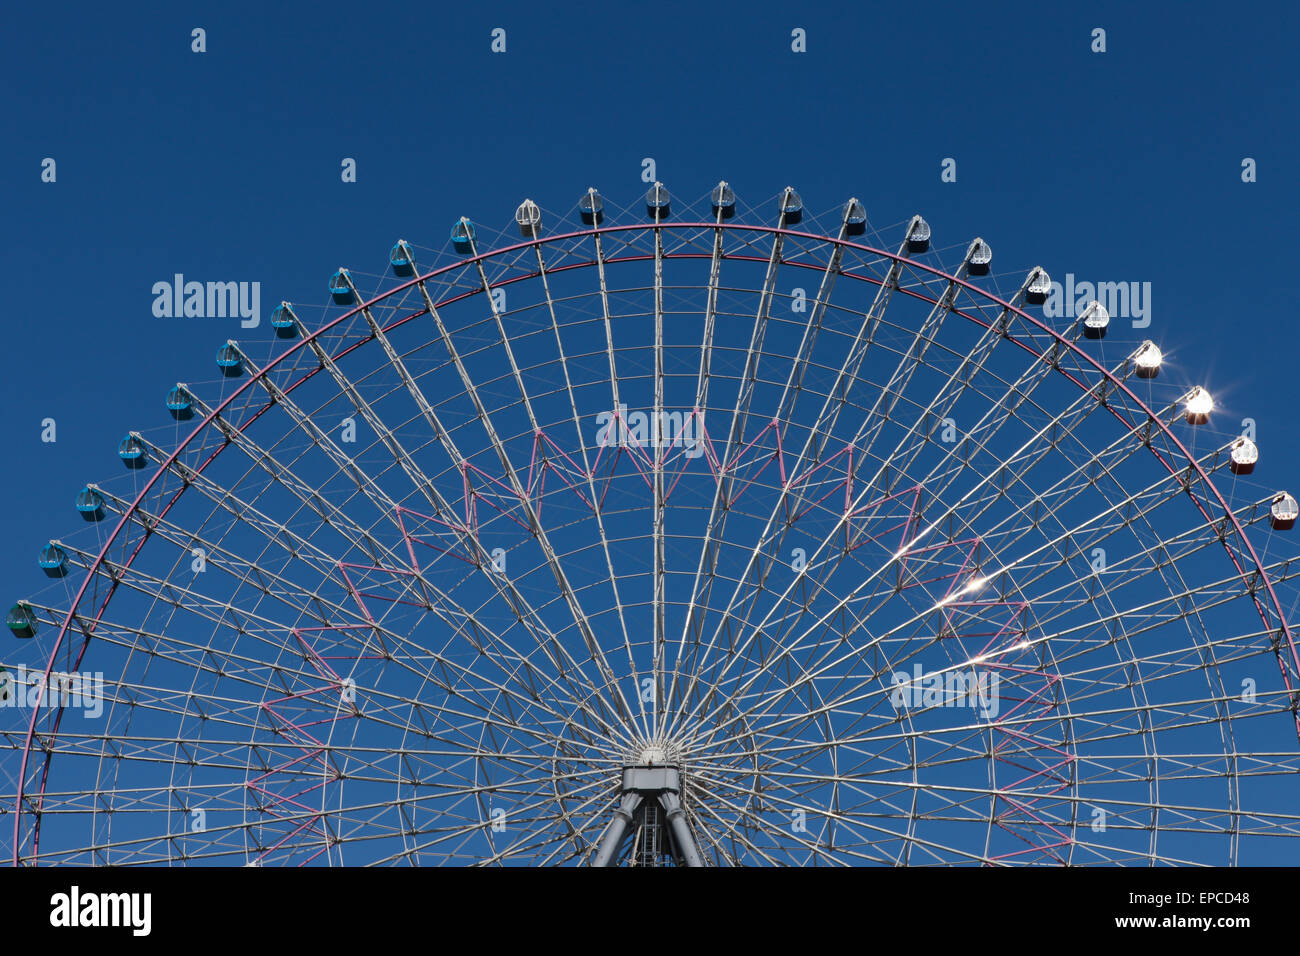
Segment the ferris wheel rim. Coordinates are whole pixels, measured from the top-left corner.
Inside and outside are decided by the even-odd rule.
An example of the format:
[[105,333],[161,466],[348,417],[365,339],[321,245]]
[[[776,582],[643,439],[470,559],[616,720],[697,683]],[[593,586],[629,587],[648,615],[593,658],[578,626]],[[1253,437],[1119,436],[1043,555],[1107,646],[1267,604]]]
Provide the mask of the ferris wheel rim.
[[[1206,506],[1217,503],[1261,580],[1290,653],[1295,673],[1300,675],[1300,656],[1272,579],[1238,517],[1215,482],[1174,431],[1171,422],[1158,415],[1119,377],[1078,344],[1020,307],[948,270],[841,236],[750,222],[718,221],[651,221],[613,225],[602,225],[532,238],[465,256],[416,275],[363,301],[358,294],[352,307],[314,330],[303,329],[303,336],[265,364],[251,369],[251,375],[208,411],[158,465],[117,521],[88,569],[53,642],[45,670],[47,681],[85,593],[121,532],[128,527],[157,481],[173,466],[192,441],[205,431],[229,406],[281,364],[331,330],[384,301],[439,276],[520,251],[566,241],[622,233],[645,233],[663,230],[700,230],[731,231],[806,240],[825,246],[840,246],[909,268],[956,286],[1024,321],[1081,360],[1111,386],[1123,393],[1184,459],[1201,483],[1213,492],[1214,502],[1202,501],[1188,484],[1187,493],[1206,521],[1214,520]],[[27,769],[44,700],[36,702],[28,723],[16,786],[12,865],[22,865],[21,828],[26,799],[43,800],[55,748],[46,749],[38,794],[28,799],[26,791]],[[621,257],[599,257],[544,270],[546,274],[588,269],[598,265],[653,260],[657,255],[647,253]],[[77,656],[78,667],[117,587],[116,579],[83,632],[83,640]],[[375,334],[364,332],[342,345],[333,357],[341,357],[375,340]],[[39,807],[29,810],[34,816],[30,863],[39,862],[39,840],[42,812]],[[1296,690],[1280,645],[1274,650],[1287,692],[1294,698]],[[1047,358],[1034,344],[1003,328],[1002,334],[1039,359]],[[1219,542],[1240,575],[1250,574],[1223,534]],[[419,308],[382,327],[385,332],[429,313],[428,308]],[[1054,370],[1085,394],[1091,387],[1054,363]],[[455,294],[434,304],[441,307],[482,293],[481,288]],[[1147,441],[1147,449],[1172,476],[1180,471]],[[660,251],[661,259],[709,258],[705,253]],[[1250,596],[1266,629],[1274,627],[1253,588]],[[948,311],[987,328],[991,325],[953,304]],[[500,281],[497,286],[533,280],[544,272],[529,272]],[[842,270],[843,276],[881,286],[885,280]],[[190,486],[185,484],[174,493],[159,514],[164,516]],[[318,372],[315,368],[284,388],[287,395]],[[196,470],[200,473],[229,446],[219,445]],[[245,428],[275,404],[270,399],[238,429]],[[128,569],[145,543],[141,539],[121,566]],[[56,738],[64,707],[59,704],[50,737]],[[898,288],[904,293],[936,304],[940,301],[916,291]],[[721,259],[763,261],[760,257],[723,254]],[[1136,429],[1112,406],[1111,414],[1130,430]],[[812,263],[781,260],[781,264],[816,269]],[[1300,713],[1293,709],[1297,737],[1300,741]]]

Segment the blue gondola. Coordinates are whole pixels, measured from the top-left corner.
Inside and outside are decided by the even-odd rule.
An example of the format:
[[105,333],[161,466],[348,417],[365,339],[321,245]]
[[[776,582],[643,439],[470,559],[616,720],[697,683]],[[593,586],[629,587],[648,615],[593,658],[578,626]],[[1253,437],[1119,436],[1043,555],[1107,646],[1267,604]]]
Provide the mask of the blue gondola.
[[296,336],[298,331],[298,321],[290,302],[282,301],[273,311],[271,318],[271,325],[276,331],[277,336],[281,338],[291,338]]
[[867,216],[865,208],[861,202],[856,199],[852,199],[844,206],[844,224],[845,234],[851,236],[862,235],[866,228]]
[[167,392],[166,405],[173,418],[179,421],[187,420],[193,417],[193,400],[185,385],[179,383]]
[[585,225],[599,225],[603,222],[604,214],[603,197],[594,189],[590,189],[580,200],[579,204],[580,218]]
[[662,183],[656,182],[646,191],[645,200],[648,215],[655,220],[667,219],[671,211],[671,198],[668,190]]
[[37,620],[34,610],[27,602],[20,601],[11,608],[8,614],[6,623],[11,632],[17,637],[25,639],[33,637],[37,631]]
[[143,467],[148,461],[146,450],[141,437],[138,433],[130,432],[120,443],[118,453],[124,464],[129,468],[135,469]]
[[462,253],[470,253],[475,237],[475,229],[471,220],[466,217],[461,217],[452,227],[450,233],[450,239],[456,251]]
[[802,220],[803,208],[801,197],[792,187],[787,187],[783,195],[781,203],[781,212],[783,216],[785,226],[797,224]]
[[350,305],[355,303],[355,295],[348,270],[341,267],[331,278],[329,284],[329,290],[334,302],[340,305]]
[[237,377],[243,373],[243,361],[242,356],[234,342],[229,341],[219,349],[216,355],[216,363],[225,377]]
[[89,486],[85,486],[78,495],[76,502],[76,507],[78,511],[86,521],[100,521],[104,516],[104,501],[97,491]]
[[735,214],[736,197],[734,191],[727,182],[721,181],[711,192],[711,204],[714,215],[727,220]]
[[66,550],[53,542],[49,542],[41,551],[38,558],[38,564],[48,577],[61,578],[66,576],[68,572],[68,556]]
[[402,278],[408,278],[414,275],[415,269],[415,262],[412,249],[406,241],[399,239],[390,251],[390,266],[395,275]]

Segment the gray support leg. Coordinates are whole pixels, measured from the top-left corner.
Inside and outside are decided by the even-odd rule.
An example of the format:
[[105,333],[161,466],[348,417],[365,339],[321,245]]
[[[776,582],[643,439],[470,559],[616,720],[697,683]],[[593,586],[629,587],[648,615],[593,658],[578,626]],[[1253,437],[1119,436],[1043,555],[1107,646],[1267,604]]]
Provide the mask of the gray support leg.
[[599,847],[591,863],[592,867],[606,867],[610,866],[633,819],[633,815],[644,799],[640,793],[631,791],[624,793],[620,806],[615,810],[614,818],[610,823],[602,837]]
[[677,793],[670,791],[663,791],[658,795],[658,799],[666,814],[678,849],[687,867],[703,867],[704,863],[688,824],[686,814],[681,805]]

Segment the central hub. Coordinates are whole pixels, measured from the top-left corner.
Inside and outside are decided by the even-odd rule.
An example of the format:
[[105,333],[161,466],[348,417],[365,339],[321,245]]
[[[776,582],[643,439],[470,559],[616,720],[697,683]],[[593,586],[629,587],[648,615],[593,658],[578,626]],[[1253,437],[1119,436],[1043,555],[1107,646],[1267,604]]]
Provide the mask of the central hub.
[[668,766],[683,767],[687,761],[686,749],[675,739],[656,736],[636,740],[623,754],[624,766]]
[[640,755],[639,764],[643,766],[661,766],[667,763],[667,753],[665,748],[656,744],[645,746]]
[[704,863],[690,825],[683,801],[681,768],[672,761],[676,751],[659,743],[648,743],[631,752],[628,763],[623,766],[619,804],[592,857],[592,865],[598,867],[616,866],[621,859],[628,859],[631,865],[660,866],[666,861],[690,867],[701,867]]
[[623,769],[623,793],[634,793],[655,798],[662,793],[680,793],[680,776],[677,768],[671,767],[630,766]]

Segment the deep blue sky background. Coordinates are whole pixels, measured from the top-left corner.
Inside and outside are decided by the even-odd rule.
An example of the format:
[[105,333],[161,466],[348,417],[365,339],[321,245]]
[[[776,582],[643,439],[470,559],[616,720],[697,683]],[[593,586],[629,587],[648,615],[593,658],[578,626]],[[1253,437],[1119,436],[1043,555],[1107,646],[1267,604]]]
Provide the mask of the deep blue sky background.
[[[196,279],[261,281],[265,314],[278,299],[321,304],[327,277],[340,263],[377,273],[397,236],[437,246],[457,215],[503,225],[523,195],[566,209],[590,183],[623,206],[641,195],[640,159],[654,156],[660,177],[678,195],[695,199],[724,177],[754,203],[793,183],[816,212],[858,194],[876,223],[925,214],[941,247],[982,235],[993,245],[999,270],[1043,265],[1055,275],[1153,282],[1153,335],[1191,380],[1207,382],[1230,413],[1257,417],[1265,459],[1261,475],[1300,484],[1292,394],[1298,106],[1293,44],[1300,18],[1294,5],[976,3],[868,4],[398,5],[220,4],[18,6],[8,13],[0,60],[7,105],[0,162],[7,343],[0,433],[10,458],[2,482],[8,501],[0,573],[9,600],[44,584],[33,559],[43,542],[80,524],[71,503],[83,482],[120,473],[114,449],[125,430],[167,423],[161,399],[172,382],[212,380],[215,347],[240,331],[235,320],[154,318],[150,286],[179,272]],[[358,159],[358,183],[340,182],[342,157]],[[490,53],[490,30],[507,29],[508,53]],[[206,28],[208,53],[191,53],[190,29]],[[790,52],[792,27],[807,29],[808,53]],[[1090,52],[1090,30],[1107,29],[1108,53]],[[57,419],[58,443],[40,442],[40,420]],[[1257,159],[1259,182],[1241,183],[1240,161]],[[940,182],[940,161],[957,158],[958,182]],[[56,158],[58,182],[41,183],[41,159]]]
[[[1225,431],[1246,414],[1258,419],[1264,485],[1300,487],[1294,416],[1296,220],[1300,209],[1295,42],[1300,15],[1295,4],[1126,3],[704,4],[228,4],[23,5],[7,10],[0,50],[6,109],[0,167],[6,349],[0,436],[8,453],[0,571],[4,605],[47,586],[34,561],[41,544],[81,527],[72,503],[82,483],[120,474],[116,444],[126,430],[169,424],[161,399],[172,382],[213,380],[215,348],[240,332],[236,319],[155,319],[150,286],[179,272],[194,279],[261,281],[264,324],[276,300],[323,304],[327,277],[340,264],[378,273],[396,237],[439,246],[457,215],[500,226],[526,194],[552,209],[566,209],[592,184],[621,206],[637,202],[643,156],[675,194],[694,200],[723,177],[753,203],[793,184],[818,213],[859,195],[877,224],[926,215],[939,247],[988,238],[998,271],[1043,267],[1089,279],[1151,281],[1154,337],[1172,356],[1171,374],[1208,385],[1224,407]],[[341,158],[357,158],[358,183],[340,182]],[[489,52],[492,28],[507,29],[508,53]],[[42,418],[57,419],[58,443],[40,442]],[[942,158],[958,160],[958,182],[940,182]],[[1241,182],[1242,157],[1257,159],[1258,183]],[[792,28],[807,30],[808,53],[790,52]],[[207,30],[207,53],[191,53],[191,28]],[[1090,52],[1092,28],[1106,28],[1108,52]],[[41,183],[42,158],[57,160],[57,183]]]

